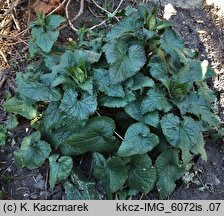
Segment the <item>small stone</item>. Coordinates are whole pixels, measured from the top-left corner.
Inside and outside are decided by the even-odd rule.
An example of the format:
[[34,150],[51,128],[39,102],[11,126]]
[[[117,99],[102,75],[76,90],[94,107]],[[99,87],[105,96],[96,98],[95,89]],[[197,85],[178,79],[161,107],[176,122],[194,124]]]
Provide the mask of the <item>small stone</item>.
[[29,194],[26,193],[22,195],[26,198],[29,197]]
[[34,200],[38,199],[38,195],[36,194],[32,194],[31,193],[30,198]]
[[221,181],[219,180],[215,174],[208,174],[206,178],[206,182],[209,184],[217,186],[220,185]]
[[169,3],[170,4],[165,5],[164,9],[164,13],[163,18],[169,20],[171,17],[172,16],[176,15],[177,12],[173,6],[173,5]]
[[203,4],[204,0],[152,0],[152,2],[154,2],[160,5],[164,6],[169,3],[170,3],[175,6],[178,7],[182,8],[187,9],[199,8],[203,6]]
[[205,34],[207,32],[203,30],[198,30],[197,33],[201,34]]
[[11,142],[11,144],[13,147],[16,143],[15,139],[13,138]]
[[47,199],[49,195],[49,192],[45,191],[41,191],[39,195],[39,199],[42,200]]
[[43,190],[45,186],[45,180],[39,180],[35,183],[34,184],[34,188]]
[[205,22],[202,20],[196,20],[196,23],[203,24]]
[[61,200],[62,198],[62,191],[60,191],[56,192],[52,197],[52,200]]

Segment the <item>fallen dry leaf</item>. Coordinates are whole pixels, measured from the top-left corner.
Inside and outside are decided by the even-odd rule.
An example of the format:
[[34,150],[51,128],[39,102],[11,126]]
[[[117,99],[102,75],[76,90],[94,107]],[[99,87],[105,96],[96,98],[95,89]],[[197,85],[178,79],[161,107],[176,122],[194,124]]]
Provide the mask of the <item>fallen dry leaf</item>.
[[[36,12],[47,14],[54,10],[55,9],[61,4],[61,0],[37,0],[32,4],[31,9],[34,10]],[[64,8],[64,6],[61,6],[56,12],[56,13],[61,14],[63,12]]]

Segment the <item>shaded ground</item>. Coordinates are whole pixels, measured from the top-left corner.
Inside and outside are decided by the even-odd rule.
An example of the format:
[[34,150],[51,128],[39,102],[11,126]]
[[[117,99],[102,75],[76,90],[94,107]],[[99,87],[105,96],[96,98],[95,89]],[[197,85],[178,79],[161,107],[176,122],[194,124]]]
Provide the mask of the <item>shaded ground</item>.
[[[219,91],[220,102],[218,111],[223,120],[224,94],[224,57],[223,59],[224,49],[223,45],[224,37],[223,31],[224,29],[224,21],[216,15],[217,9],[207,6],[202,9],[189,10],[177,9],[177,14],[170,19],[177,24],[176,29],[182,37],[187,47],[197,49],[200,55],[200,60],[208,59],[218,73],[218,77],[211,86]],[[26,122],[23,122],[16,131],[12,131],[6,150],[0,150],[0,185],[5,193],[5,199],[63,199],[63,191],[60,184],[56,187],[54,191],[50,191],[47,183],[48,175],[48,165],[44,164],[40,169],[33,170],[19,169],[15,166],[12,155],[14,150],[18,148],[21,142],[22,138],[31,132]],[[187,185],[180,184],[170,199],[224,199],[224,153],[223,155],[224,146],[223,142],[212,142],[208,138],[206,147],[208,155],[208,162],[198,161],[197,165],[192,167],[186,178],[189,181]],[[16,71],[21,71],[29,60],[27,53],[27,34],[22,34],[20,38],[24,41],[11,47],[8,59],[8,64],[10,68],[0,72],[0,81],[6,74],[6,80],[0,89],[0,105],[8,93],[15,94],[15,86],[14,79]],[[89,3],[90,10],[86,5],[84,13],[75,25],[80,25],[91,26],[103,20],[99,15],[99,9]],[[63,42],[76,37],[75,33],[69,27],[62,30],[60,41]],[[18,6],[19,14],[26,14],[21,19],[22,21],[26,17],[28,1],[24,1]],[[79,4],[73,2],[69,9],[71,18],[75,16],[79,9]],[[0,108],[0,123],[7,119],[6,113]],[[142,197],[144,199],[152,199],[159,198],[153,193]],[[123,6],[135,3],[135,1],[125,1]],[[27,19],[21,22],[24,24],[24,30],[26,27]],[[8,65],[3,62],[0,66],[6,68]],[[120,1],[115,1],[114,9]],[[2,44],[8,40],[4,39]],[[159,13],[162,15],[162,11]],[[15,43],[14,39],[12,42]]]
[[199,160],[194,168],[195,170],[191,172],[191,175],[195,173],[196,174],[193,178],[191,183],[188,185],[182,185],[178,188],[176,190],[171,197],[171,199],[178,200],[191,200],[189,199],[196,200],[224,200],[224,180],[223,182],[224,174],[224,156],[222,150],[224,146],[223,143],[219,142],[215,143],[216,142],[207,142],[206,146],[206,150],[208,155],[208,161],[206,162]]
[[[223,113],[224,109],[223,103],[224,99],[223,95],[224,83],[224,48],[223,44],[224,38],[224,19],[217,16],[217,8],[210,6],[204,6],[204,8],[192,10],[177,9],[177,14],[170,19],[177,24],[176,31],[180,33],[187,47],[199,50],[199,56],[200,60],[207,59],[213,67],[218,75],[210,87],[218,91],[220,103],[217,103],[219,113],[223,121]],[[223,152],[224,144],[223,142],[211,142],[208,138],[206,148],[208,155],[208,159],[207,163],[200,160],[196,166],[201,172],[201,174],[197,176],[196,182],[198,185],[194,183],[190,184],[189,188],[182,186],[175,191],[171,199],[224,199],[224,156]]]

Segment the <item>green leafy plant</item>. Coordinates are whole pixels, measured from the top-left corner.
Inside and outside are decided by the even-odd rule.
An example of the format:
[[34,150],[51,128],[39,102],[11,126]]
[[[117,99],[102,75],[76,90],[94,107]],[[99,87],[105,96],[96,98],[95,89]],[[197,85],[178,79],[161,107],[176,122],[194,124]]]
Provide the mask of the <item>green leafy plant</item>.
[[31,57],[38,53],[40,51],[44,51],[42,52],[48,53],[50,52],[59,35],[59,31],[55,29],[62,23],[66,20],[62,17],[57,15],[45,16],[45,14],[37,14],[37,21],[34,21],[29,24],[29,26],[32,30],[32,37],[29,41],[29,52],[31,56]]
[[7,131],[4,125],[2,124],[0,124],[0,147],[5,145],[7,134],[6,136]]
[[16,96],[5,101],[3,106],[6,110],[16,116],[22,116],[30,120],[35,132],[24,139],[20,148],[14,154],[17,164],[31,169],[39,167],[48,160],[50,167],[50,186],[53,190],[56,183],[63,182],[67,199],[101,199],[96,190],[95,182],[106,194],[108,199],[113,199],[116,195],[123,199],[139,192],[148,193],[156,186],[161,198],[166,198],[172,193],[176,186],[175,182],[183,176],[187,166],[195,154],[200,154],[206,161],[206,153],[204,147],[203,133],[212,129],[218,129],[220,122],[213,106],[215,95],[207,86],[206,79],[215,75],[214,71],[209,67],[194,59],[192,51],[185,48],[183,42],[172,28],[172,23],[163,21],[156,17],[156,12],[141,4],[137,9],[128,7],[124,12],[124,16],[105,36],[101,37],[97,34],[91,33],[91,40],[87,41],[83,38],[67,48],[56,49],[53,45],[59,34],[56,29],[64,19],[58,16],[39,17],[37,21],[31,24],[32,36],[30,43],[30,54],[38,53],[41,57],[36,64],[28,66],[26,71],[17,74],[16,81],[18,91]]

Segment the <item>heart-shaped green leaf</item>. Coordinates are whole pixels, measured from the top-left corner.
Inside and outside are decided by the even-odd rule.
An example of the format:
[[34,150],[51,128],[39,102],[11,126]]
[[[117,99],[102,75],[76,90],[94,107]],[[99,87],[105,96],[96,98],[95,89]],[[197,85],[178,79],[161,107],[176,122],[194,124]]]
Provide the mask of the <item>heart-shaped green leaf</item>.
[[22,95],[31,99],[35,101],[57,101],[61,100],[62,96],[60,90],[49,85],[41,83],[37,81],[35,81],[27,80],[25,77],[24,78],[22,73],[17,73],[16,78],[18,89],[18,90],[20,93]]
[[159,115],[158,111],[149,112],[143,115],[140,108],[141,106],[141,100],[136,100],[128,104],[125,108],[126,113],[134,119],[138,121],[142,122],[146,124],[154,127],[158,127],[159,121],[160,121],[159,116]]
[[163,89],[155,88],[156,89],[151,89],[147,92],[147,96],[143,99],[141,106],[142,115],[148,112],[151,112],[157,109],[158,110],[162,110],[165,112],[169,112],[172,107],[172,106],[167,99],[165,91]]
[[161,198],[163,199],[168,197],[174,190],[176,186],[175,181],[179,179],[184,175],[185,171],[185,166],[181,165],[181,161],[179,159],[179,150],[173,149],[170,149],[166,150],[157,157],[155,165],[158,177],[158,179],[156,185]]
[[99,153],[94,153],[93,156],[93,172],[94,176],[102,185],[106,191],[109,197],[111,197],[111,193],[113,193],[120,189],[124,184],[126,181],[128,176],[126,167],[123,163],[121,159],[118,157],[112,157],[107,160],[104,157],[104,156]]
[[195,121],[191,118],[186,116],[182,122],[178,117],[173,114],[168,114],[162,118],[161,121],[161,126],[164,134],[167,140],[172,146],[176,148],[180,148],[182,151],[184,162],[188,162],[191,158],[190,151],[200,142],[201,138],[201,131],[200,124]]
[[61,16],[53,14],[54,15],[48,16],[46,18],[46,26],[48,30],[54,30],[59,26],[60,26],[61,23],[65,21],[65,18]]
[[120,41],[114,41],[105,45],[104,49],[106,52],[107,61],[112,64],[111,65],[109,69],[109,74],[112,84],[116,84],[127,79],[128,78],[136,74],[141,68],[145,63],[146,60],[144,48],[140,45],[136,44],[129,46],[128,46],[126,42]]
[[24,101],[20,100],[15,97],[12,97],[4,102],[2,106],[4,107],[5,111],[20,115],[28,119],[32,119],[36,117],[37,115],[37,111],[33,106],[29,105]]
[[55,184],[59,181],[66,179],[69,175],[71,171],[73,166],[73,162],[71,157],[67,156],[63,156],[59,158],[59,156],[58,154],[54,154],[49,157],[50,173],[50,180],[49,178],[50,188],[53,190],[55,186]]
[[128,181],[128,183],[131,189],[135,189],[139,191],[140,192],[147,193],[153,189],[156,181],[157,176],[156,175],[156,169],[153,167],[151,159],[147,154],[142,154],[144,155],[138,155],[131,157],[129,174]]
[[52,48],[54,43],[56,42],[59,35],[59,31],[52,31],[50,30],[46,31],[45,32],[43,28],[38,26],[39,27],[34,27],[32,30],[32,35],[35,40],[36,44],[45,52],[48,53],[50,52]]
[[125,136],[118,151],[118,155],[122,157],[125,157],[140,154],[144,154],[152,150],[159,142],[159,138],[155,134],[151,133],[148,126],[142,123],[135,123],[130,126],[127,130],[125,134]]
[[88,180],[81,171],[80,169],[76,168],[72,171],[72,172],[69,179],[70,179],[70,181],[66,181],[63,186],[64,186],[65,190],[65,200],[98,200],[100,199],[96,190],[96,186],[95,182]]
[[18,167],[26,167],[29,169],[34,169],[39,167],[44,163],[46,159],[49,155],[51,151],[51,149],[50,145],[46,142],[40,139],[41,136],[39,131],[35,132],[29,136],[25,137],[22,142],[20,149],[15,151],[14,154],[15,161]]
[[89,120],[85,126],[80,132],[73,135],[68,138],[66,142],[70,147],[72,150],[73,148],[75,153],[76,151],[76,154],[82,154],[86,152],[92,151],[93,152],[112,152],[117,150],[118,149],[119,143],[117,139],[113,136],[115,129],[115,124],[113,120],[111,118],[107,117],[94,117]]
[[65,91],[63,97],[60,107],[61,112],[65,114],[67,118],[69,118],[75,120],[82,120],[86,119],[96,110],[97,106],[97,102],[95,97],[90,95],[85,94],[79,99],[77,92],[73,89],[69,89]]

